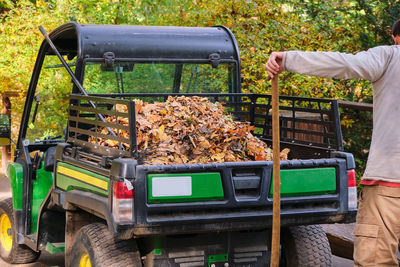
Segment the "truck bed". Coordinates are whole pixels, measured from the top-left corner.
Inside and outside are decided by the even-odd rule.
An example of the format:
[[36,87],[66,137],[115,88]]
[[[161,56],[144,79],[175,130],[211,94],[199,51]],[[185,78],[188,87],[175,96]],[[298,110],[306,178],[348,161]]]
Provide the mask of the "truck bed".
[[[119,95],[97,95],[93,96],[71,95],[71,104],[68,131],[68,145],[60,146],[57,158],[67,167],[84,169],[86,175],[101,175],[110,182],[128,180],[134,184],[134,210],[132,222],[114,224],[114,231],[122,238],[168,233],[188,233],[210,231],[227,231],[251,229],[264,229],[272,226],[272,161],[252,161],[203,164],[161,165],[144,165],[139,162],[136,140],[134,102],[128,99],[142,99],[146,101],[160,101],[169,95],[139,94]],[[345,222],[354,222],[356,210],[348,210],[348,171],[354,168],[354,161],[351,154],[343,152],[337,104],[336,100],[327,100],[290,97],[281,97],[281,148],[291,148],[290,160],[281,162],[281,226]],[[254,134],[267,143],[271,141],[271,131],[270,96],[249,94],[209,94],[204,96],[223,103],[236,120],[246,120],[255,126]],[[68,193],[64,200],[81,207],[89,193],[94,200],[87,208],[103,214],[106,209],[110,210],[111,196],[105,197],[94,196],[96,192],[75,190],[59,185],[54,195]],[[95,119],[99,113],[105,116],[127,116],[131,123],[123,129],[130,131],[130,139],[99,133],[98,127],[109,127],[113,129],[122,129],[120,125],[102,122]],[[129,150],[102,147],[87,141],[89,135],[114,140],[123,143],[130,143]],[[176,184],[177,177],[186,179],[192,185],[193,191],[176,193],[173,188],[185,188],[184,184]],[[112,108],[117,104],[127,105],[128,114],[122,114]],[[96,104],[97,110],[89,106],[89,100]],[[56,182],[61,179],[56,172]],[[112,218],[109,213],[105,218]]]

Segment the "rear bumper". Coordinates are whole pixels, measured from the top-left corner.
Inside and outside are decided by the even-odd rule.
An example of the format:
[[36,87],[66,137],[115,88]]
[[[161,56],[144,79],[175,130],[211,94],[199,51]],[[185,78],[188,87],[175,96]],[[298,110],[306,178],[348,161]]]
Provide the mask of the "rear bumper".
[[[118,236],[122,239],[128,239],[134,237],[139,237],[164,234],[176,234],[195,233],[212,232],[231,231],[267,229],[272,227],[272,211],[255,213],[251,216],[245,215],[246,218],[231,218],[202,220],[195,222],[184,222],[178,219],[175,221],[170,221],[166,223],[149,224],[145,225],[131,224],[117,225],[117,229]],[[328,212],[324,211],[318,212],[314,211],[293,213],[281,213],[281,227],[284,227],[298,225],[321,224],[342,223],[350,223],[355,222],[357,212],[356,210],[345,213],[338,213],[334,211]]]
[[[272,227],[272,206],[269,205],[250,208],[247,206],[230,210],[221,208],[213,211],[212,209],[207,210],[193,207],[191,212],[185,211],[183,204],[175,203],[175,208],[169,207],[164,215],[160,214],[158,208],[157,213],[146,217],[147,219],[143,221],[134,221],[124,224],[118,224],[113,221],[108,203],[107,198],[96,195],[92,193],[75,190],[68,192],[63,192],[59,190],[55,190],[52,194],[51,203],[64,207],[64,209],[68,209],[74,206],[93,212],[97,214],[107,221],[110,231],[117,235],[122,239],[129,239],[133,237],[137,237],[157,235],[195,233],[233,231],[246,230],[267,229]],[[303,199],[301,205],[309,205],[308,209],[304,208],[295,210],[296,205],[287,206],[288,202],[294,204],[300,199],[294,198],[282,202],[287,205],[281,207],[281,227],[300,225],[316,224],[347,223],[355,222],[357,210],[340,212],[337,207],[328,208],[327,205],[333,200],[337,200],[338,196],[335,195],[322,198],[316,196],[307,200]],[[318,201],[320,206],[316,207]]]

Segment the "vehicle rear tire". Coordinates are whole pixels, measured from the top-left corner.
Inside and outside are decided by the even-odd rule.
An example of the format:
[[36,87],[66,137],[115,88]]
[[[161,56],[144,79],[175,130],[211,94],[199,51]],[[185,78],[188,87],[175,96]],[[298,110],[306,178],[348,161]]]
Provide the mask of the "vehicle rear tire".
[[142,266],[140,255],[137,248],[135,240],[119,240],[115,238],[113,234],[109,232],[107,226],[101,223],[94,223],[82,227],[78,232],[73,242],[70,257],[70,266],[73,267],[79,266],[80,267],[98,267],[121,266],[121,267],[128,266],[137,267]]
[[332,266],[332,256],[329,242],[325,233],[320,225],[309,225],[305,226],[300,226],[290,227],[282,229],[281,242],[282,253],[281,254],[281,262],[280,266],[295,267],[323,267]]
[[13,209],[12,199],[10,198],[0,201],[0,255],[3,260],[9,263],[14,264],[20,264],[29,263],[35,261],[40,255],[40,251],[36,252],[31,249],[25,245],[18,244],[16,238],[16,227],[14,222]]

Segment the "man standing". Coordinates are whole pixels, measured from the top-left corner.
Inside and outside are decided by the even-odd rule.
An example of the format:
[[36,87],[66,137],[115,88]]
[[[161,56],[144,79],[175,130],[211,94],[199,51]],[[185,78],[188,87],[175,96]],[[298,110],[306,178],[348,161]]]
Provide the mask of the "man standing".
[[400,19],[393,25],[392,34],[394,45],[390,46],[380,46],[355,54],[351,54],[335,52],[305,52],[299,51],[273,52],[265,66],[271,78],[284,70],[303,74],[330,78],[345,79],[362,78],[373,83],[373,130],[371,144],[366,168],[361,181],[363,188],[356,221],[356,225],[353,233],[355,237],[354,260],[355,266],[399,266],[396,254],[398,248],[400,235],[400,103]]

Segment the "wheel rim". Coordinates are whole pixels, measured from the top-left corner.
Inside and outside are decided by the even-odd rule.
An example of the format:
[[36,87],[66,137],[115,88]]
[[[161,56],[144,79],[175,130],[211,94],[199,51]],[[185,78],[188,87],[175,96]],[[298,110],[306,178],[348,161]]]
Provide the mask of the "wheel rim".
[[12,244],[11,223],[8,216],[6,214],[2,214],[0,217],[0,241],[3,247],[7,252],[11,251],[12,245]]
[[79,267],[91,267],[91,264],[90,259],[88,254],[84,253],[81,257],[79,265]]

